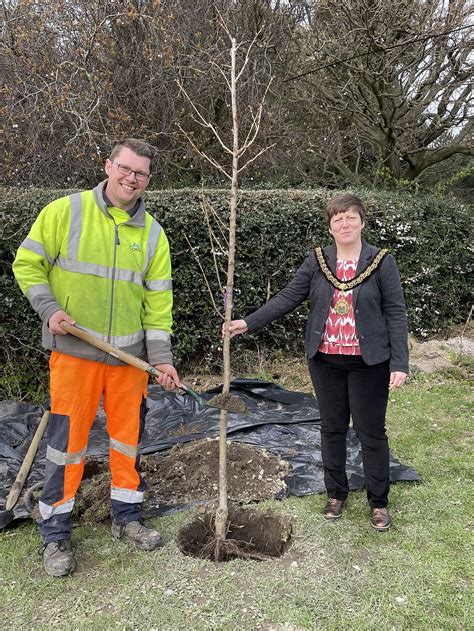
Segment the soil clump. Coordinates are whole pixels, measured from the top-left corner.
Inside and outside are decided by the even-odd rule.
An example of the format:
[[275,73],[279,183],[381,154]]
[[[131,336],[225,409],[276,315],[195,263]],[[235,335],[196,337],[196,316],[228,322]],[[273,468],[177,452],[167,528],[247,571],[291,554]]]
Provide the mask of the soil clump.
[[229,393],[221,393],[212,397],[207,403],[212,406],[232,412],[245,414],[247,411],[247,407],[243,401],[238,397]]

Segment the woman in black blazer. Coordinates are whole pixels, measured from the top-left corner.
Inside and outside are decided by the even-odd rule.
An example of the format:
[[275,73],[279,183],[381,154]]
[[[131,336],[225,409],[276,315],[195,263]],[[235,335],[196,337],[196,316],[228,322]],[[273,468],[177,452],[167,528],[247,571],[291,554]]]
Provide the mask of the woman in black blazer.
[[309,254],[288,285],[265,305],[242,320],[233,320],[229,326],[231,336],[254,331],[290,312],[309,297],[310,311],[306,329],[305,346],[309,369],[320,409],[322,455],[328,500],[323,510],[325,519],[334,520],[341,517],[349,489],[345,470],[346,458],[346,436],[351,416],[361,444],[368,499],[371,510],[371,525],[378,531],[388,530],[391,524],[388,509],[389,477],[389,450],[385,427],[385,417],[389,390],[402,386],[408,376],[408,335],[406,310],[397,267],[391,255],[368,244],[360,237],[365,224],[366,209],[362,201],[352,194],[335,196],[327,203],[326,212],[329,231],[335,243],[323,250],[319,248]]

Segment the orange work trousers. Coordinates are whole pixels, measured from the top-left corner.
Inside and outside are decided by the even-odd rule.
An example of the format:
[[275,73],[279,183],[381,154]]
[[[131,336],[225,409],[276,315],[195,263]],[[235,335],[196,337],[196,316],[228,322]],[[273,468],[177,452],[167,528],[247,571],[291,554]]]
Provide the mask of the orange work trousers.
[[135,367],[125,365],[115,366],[83,359],[52,351],[50,359],[50,377],[51,411],[48,428],[45,482],[40,502],[40,511],[42,518],[42,533],[48,538],[48,521],[56,516],[68,517],[74,504],[74,498],[82,478],[89,433],[95,418],[101,397],[107,420],[106,426],[110,441],[110,453],[112,515],[114,516],[114,504],[120,521],[119,512],[123,513],[122,522],[131,521],[138,516],[132,507],[140,504],[143,499],[144,483],[138,471],[138,445],[144,426],[146,388],[149,376]]

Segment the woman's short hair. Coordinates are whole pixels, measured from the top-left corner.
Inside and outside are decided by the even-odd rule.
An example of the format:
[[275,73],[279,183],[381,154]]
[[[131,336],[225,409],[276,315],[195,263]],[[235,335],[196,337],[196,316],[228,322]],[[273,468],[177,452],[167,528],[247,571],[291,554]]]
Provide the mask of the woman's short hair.
[[365,222],[366,214],[366,207],[360,198],[352,194],[342,194],[331,198],[326,205],[326,214],[327,224],[329,225],[332,218],[336,215],[345,212],[351,208],[356,209],[360,216],[362,222]]
[[153,160],[154,155],[154,151],[152,147],[147,143],[143,141],[131,138],[116,141],[114,145],[110,154],[109,159],[112,160],[117,157],[120,152],[122,148],[126,147],[135,153],[139,156],[149,158],[150,160],[150,167]]

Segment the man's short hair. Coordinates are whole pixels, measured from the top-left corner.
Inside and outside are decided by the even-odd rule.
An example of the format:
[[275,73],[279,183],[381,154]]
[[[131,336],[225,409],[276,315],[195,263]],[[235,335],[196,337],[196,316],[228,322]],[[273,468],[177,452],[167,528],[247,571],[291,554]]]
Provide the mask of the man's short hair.
[[329,225],[332,218],[336,215],[345,212],[350,208],[354,208],[360,214],[361,221],[365,223],[366,213],[366,207],[360,198],[352,194],[341,194],[332,198],[327,202],[326,209],[326,214],[327,224]]
[[147,143],[143,141],[131,138],[122,140],[116,141],[112,149],[110,154],[109,159],[112,160],[117,157],[120,152],[122,148],[126,147],[141,157],[145,157],[150,159],[150,168],[154,157],[154,149]]

